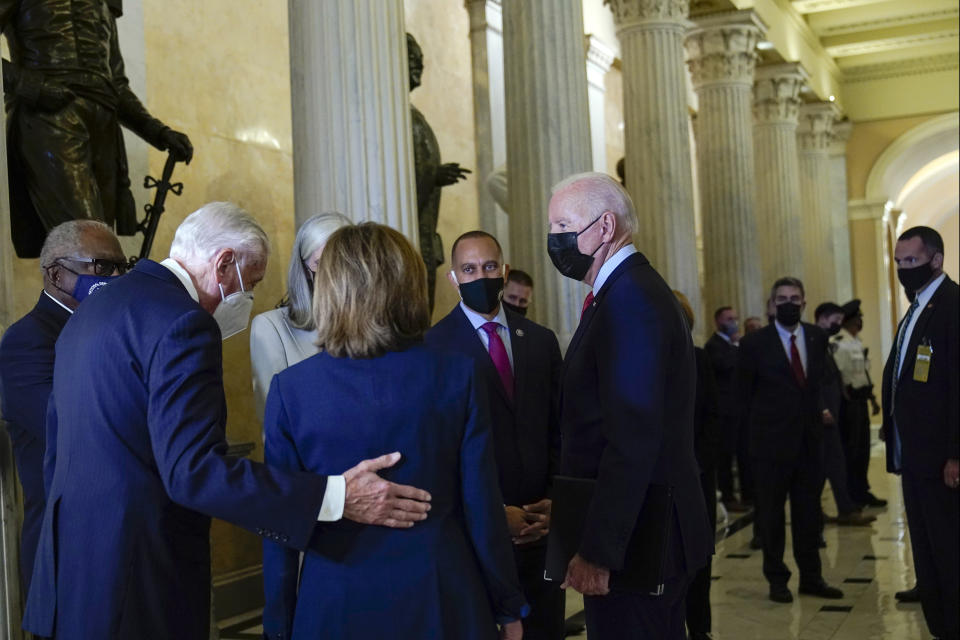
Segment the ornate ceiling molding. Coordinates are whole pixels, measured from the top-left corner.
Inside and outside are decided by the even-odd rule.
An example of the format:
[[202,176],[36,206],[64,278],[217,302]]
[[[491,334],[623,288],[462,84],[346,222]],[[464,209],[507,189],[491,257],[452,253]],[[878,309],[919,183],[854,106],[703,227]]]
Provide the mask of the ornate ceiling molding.
[[824,37],[829,36],[841,35],[885,28],[956,18],[960,13],[960,7],[955,6],[939,10],[916,13],[912,13],[895,16],[888,16],[871,19],[830,24],[826,24],[820,27],[815,23],[811,25],[817,33]]
[[926,45],[956,40],[960,34],[960,28],[955,28],[940,31],[897,37],[878,39],[827,46],[824,48],[831,57],[842,57],[880,52],[907,47]]
[[960,69],[960,61],[956,52],[938,55],[908,59],[898,61],[850,67],[844,69],[844,83],[854,83],[888,79],[905,76],[912,76],[943,71],[947,71]]

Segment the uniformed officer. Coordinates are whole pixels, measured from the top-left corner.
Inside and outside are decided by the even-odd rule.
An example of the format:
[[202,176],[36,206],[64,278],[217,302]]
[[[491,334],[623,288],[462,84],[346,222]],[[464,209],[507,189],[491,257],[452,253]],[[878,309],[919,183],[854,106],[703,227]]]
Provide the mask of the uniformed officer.
[[867,476],[870,457],[870,410],[867,403],[871,403],[873,416],[880,412],[874,396],[872,383],[869,376],[869,362],[866,349],[858,336],[863,326],[863,316],[860,309],[860,299],[854,299],[843,305],[844,318],[841,330],[832,340],[836,348],[834,358],[842,376],[844,391],[840,420],[841,432],[844,444],[847,467],[849,493],[855,502],[870,507],[884,507],[888,502],[871,494]]

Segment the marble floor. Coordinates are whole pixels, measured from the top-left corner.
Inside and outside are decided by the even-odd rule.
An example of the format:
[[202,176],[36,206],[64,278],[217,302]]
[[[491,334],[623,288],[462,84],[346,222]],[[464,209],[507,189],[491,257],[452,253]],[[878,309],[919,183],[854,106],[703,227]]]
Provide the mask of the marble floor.
[[[899,604],[894,597],[894,592],[913,586],[912,561],[899,478],[885,473],[882,446],[874,433],[870,477],[873,493],[890,501],[886,508],[869,510],[878,517],[870,527],[842,527],[827,525],[824,534],[828,547],[822,551],[824,579],[845,591],[845,599],[829,601],[797,594],[797,571],[792,556],[788,534],[785,561],[794,574],[789,585],[795,597],[793,604],[778,604],[767,600],[767,586],[761,571],[761,553],[748,548],[753,529],[743,521],[732,520],[718,532],[711,596],[713,616],[713,637],[717,640],[930,640],[919,604]],[[221,639],[226,640],[260,638],[259,610],[221,623]],[[576,592],[567,590],[567,615],[582,609],[582,600]],[[835,514],[835,505],[828,485],[822,496],[826,514]],[[588,638],[584,633],[573,638]]]

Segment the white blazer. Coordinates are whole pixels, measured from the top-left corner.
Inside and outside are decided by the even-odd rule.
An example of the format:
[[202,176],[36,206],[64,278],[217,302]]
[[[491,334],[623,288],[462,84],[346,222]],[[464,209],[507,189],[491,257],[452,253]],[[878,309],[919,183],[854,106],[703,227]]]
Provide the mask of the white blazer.
[[273,376],[285,369],[317,353],[319,349],[315,344],[317,337],[316,332],[297,329],[290,324],[288,308],[283,307],[265,312],[254,317],[251,324],[250,340],[253,386],[256,408],[261,424],[263,423],[266,399]]

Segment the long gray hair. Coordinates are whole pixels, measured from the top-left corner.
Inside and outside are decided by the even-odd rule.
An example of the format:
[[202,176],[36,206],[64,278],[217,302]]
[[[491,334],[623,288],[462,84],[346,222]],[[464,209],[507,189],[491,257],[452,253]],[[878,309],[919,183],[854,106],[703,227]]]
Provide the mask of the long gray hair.
[[338,229],[353,224],[349,218],[338,212],[326,212],[312,216],[301,225],[297,233],[292,250],[288,271],[288,295],[284,305],[288,307],[290,322],[294,327],[305,330],[314,330],[315,326],[312,310],[313,286],[311,271],[306,262],[313,252],[324,245],[332,234]]

